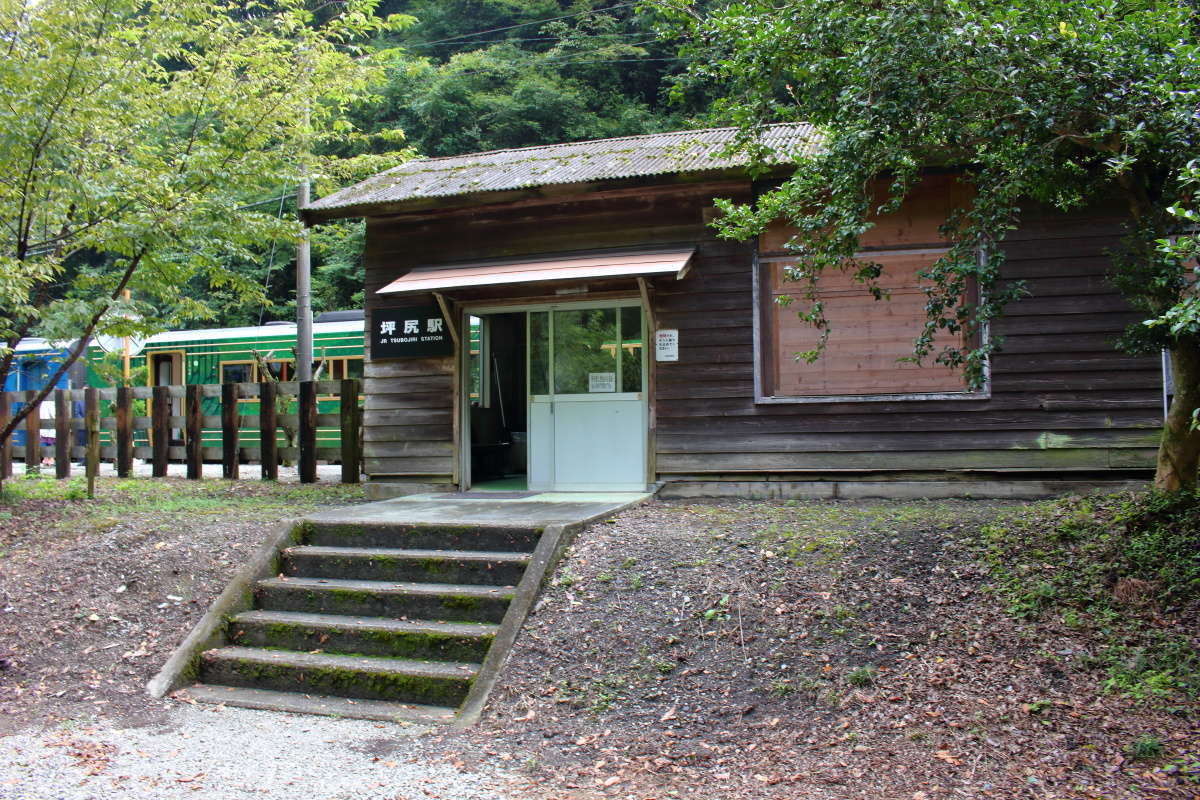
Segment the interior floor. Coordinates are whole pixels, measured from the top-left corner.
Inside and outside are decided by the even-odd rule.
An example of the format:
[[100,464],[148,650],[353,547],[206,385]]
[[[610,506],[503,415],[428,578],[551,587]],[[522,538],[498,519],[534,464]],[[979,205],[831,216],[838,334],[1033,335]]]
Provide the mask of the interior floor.
[[471,486],[472,491],[488,491],[501,492],[524,491],[528,489],[527,474],[512,474],[499,478],[475,483]]

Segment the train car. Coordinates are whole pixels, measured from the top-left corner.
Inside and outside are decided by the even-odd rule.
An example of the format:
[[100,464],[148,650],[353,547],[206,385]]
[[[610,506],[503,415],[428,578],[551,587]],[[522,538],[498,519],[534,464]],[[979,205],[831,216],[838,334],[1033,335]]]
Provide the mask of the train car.
[[[19,341],[16,346],[12,365],[4,379],[3,388],[4,392],[38,390],[46,387],[68,355],[69,344],[52,343],[41,337],[29,337]],[[11,442],[14,448],[22,448],[25,444],[25,432],[22,427],[12,433]],[[54,388],[70,389],[72,371],[67,371],[55,381]],[[53,403],[48,401],[42,405],[42,415],[48,417],[52,415]],[[24,403],[18,401],[13,404],[13,412],[20,410]]]
[[[131,382],[142,386],[236,383],[267,381],[263,368],[278,381],[295,381],[296,324],[289,322],[274,322],[260,326],[163,332],[148,338],[130,359]],[[324,381],[363,377],[364,334],[362,311],[322,313],[313,324],[314,378]],[[94,343],[89,349],[89,386],[110,387],[120,380],[121,354],[107,354]],[[239,403],[239,413],[244,418],[239,440],[246,448],[259,446],[257,398]],[[341,435],[337,429],[319,428],[317,447],[339,447]],[[331,395],[318,398],[319,414],[338,413],[340,400]],[[216,428],[203,429],[202,446],[221,446],[221,431]],[[218,398],[205,398],[203,414],[216,415],[221,412]],[[183,444],[182,430],[172,430],[172,445]],[[182,417],[182,402],[176,398],[171,414]],[[138,444],[145,444],[145,431],[137,431]],[[280,446],[287,444],[281,431]],[[294,414],[294,407],[284,412]]]

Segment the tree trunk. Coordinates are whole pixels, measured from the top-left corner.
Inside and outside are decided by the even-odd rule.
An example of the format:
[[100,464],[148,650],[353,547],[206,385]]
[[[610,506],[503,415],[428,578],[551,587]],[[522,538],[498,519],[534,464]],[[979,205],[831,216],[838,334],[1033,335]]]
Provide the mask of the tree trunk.
[[1171,351],[1175,388],[1175,393],[1165,423],[1158,456],[1155,487],[1164,491],[1195,490],[1200,469],[1200,431],[1194,427],[1196,410],[1200,408],[1200,341],[1190,339],[1179,343]]

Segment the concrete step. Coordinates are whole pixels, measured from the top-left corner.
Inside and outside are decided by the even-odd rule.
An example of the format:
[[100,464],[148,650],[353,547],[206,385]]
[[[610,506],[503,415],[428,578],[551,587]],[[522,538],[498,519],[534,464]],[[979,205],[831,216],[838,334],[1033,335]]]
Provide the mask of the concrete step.
[[258,581],[255,592],[258,608],[263,610],[430,620],[497,623],[501,621],[514,594],[514,588],[432,583],[363,581],[316,578],[280,577]]
[[304,544],[339,547],[425,549],[446,549],[472,551],[496,551],[526,553],[533,552],[542,532],[540,528],[530,528],[505,526],[384,523],[329,522],[309,520],[304,523]]
[[408,704],[375,700],[368,700],[240,687],[193,684],[176,695],[203,703],[266,710],[313,714],[355,719],[362,719],[426,725],[443,724],[453,719],[456,712],[454,708]]
[[478,664],[454,662],[437,662],[226,646],[204,652],[201,657],[200,683],[363,699],[452,707],[460,705],[478,671]]
[[345,547],[308,545],[288,548],[283,553],[282,569],[285,575],[359,580],[498,585],[514,585],[518,583],[529,561],[529,554],[509,552]]
[[320,650],[327,653],[356,654],[399,658],[475,662],[482,661],[498,629],[496,625],[482,623],[434,622],[367,617],[256,610],[237,614],[228,627],[229,641],[238,646],[276,648],[303,651]]

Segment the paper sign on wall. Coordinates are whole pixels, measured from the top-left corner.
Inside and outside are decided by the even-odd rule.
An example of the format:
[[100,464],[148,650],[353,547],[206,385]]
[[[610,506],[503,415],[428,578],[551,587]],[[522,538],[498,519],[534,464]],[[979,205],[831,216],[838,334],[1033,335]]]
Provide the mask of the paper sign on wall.
[[593,393],[616,392],[616,372],[601,372],[599,373],[589,373],[589,392]]
[[656,360],[662,362],[678,362],[679,333],[677,329],[661,329],[655,332],[655,346]]

